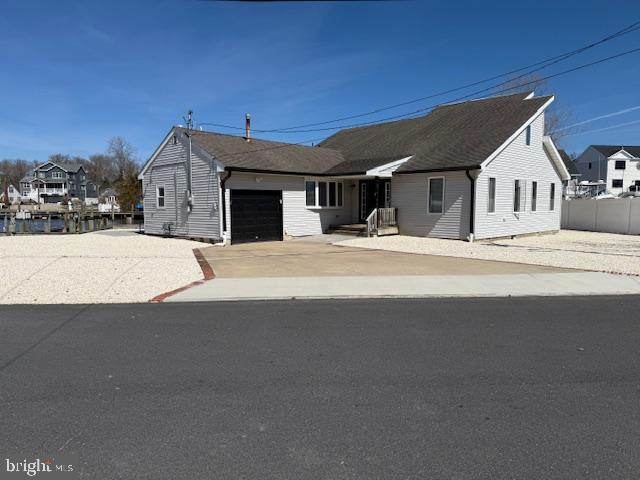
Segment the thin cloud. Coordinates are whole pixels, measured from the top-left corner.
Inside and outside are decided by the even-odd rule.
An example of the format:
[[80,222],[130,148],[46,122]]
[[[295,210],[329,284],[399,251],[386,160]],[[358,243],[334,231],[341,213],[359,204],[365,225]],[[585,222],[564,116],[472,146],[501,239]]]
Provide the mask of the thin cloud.
[[609,118],[620,115],[635,111],[640,109],[640,105],[624,109],[618,111],[603,115],[591,118],[592,119],[585,120],[578,123],[574,124],[558,129],[558,131],[562,131],[579,126],[597,121],[603,119]]
[[590,133],[600,132],[610,130],[616,129],[632,125],[639,124],[640,124],[640,120],[635,120],[633,121],[627,122],[602,128],[589,130],[575,133],[574,134],[570,134],[570,136],[580,135]]

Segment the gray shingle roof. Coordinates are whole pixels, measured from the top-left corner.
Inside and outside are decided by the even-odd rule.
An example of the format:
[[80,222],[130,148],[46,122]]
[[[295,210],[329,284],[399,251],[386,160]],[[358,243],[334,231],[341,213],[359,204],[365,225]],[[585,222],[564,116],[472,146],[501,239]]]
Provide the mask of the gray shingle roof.
[[[495,97],[442,106],[421,117],[343,130],[326,139],[318,147],[313,147],[256,139],[247,142],[243,137],[209,132],[191,131],[193,142],[219,160],[225,167],[240,170],[325,175],[358,174],[405,157],[413,157],[399,168],[398,172],[432,171],[477,168],[545,104],[552,97],[536,97],[527,99],[527,92],[505,96]],[[187,129],[175,127],[179,133]]]
[[[242,137],[209,132],[193,131],[191,133],[193,142],[215,157],[226,167],[237,169],[309,174],[321,174],[340,163],[345,161],[339,151],[324,148],[299,145],[256,139],[252,139],[249,143]],[[178,128],[175,130],[184,132],[185,129]]]
[[609,157],[623,149],[630,154],[637,158],[640,158],[640,146],[634,146],[612,145],[590,145],[595,149],[601,153],[608,158]]
[[536,113],[551,97],[537,97],[525,99],[529,94],[521,93],[442,106],[421,117],[344,130],[339,132],[322,142],[319,146],[339,150],[347,161],[364,160],[370,161],[394,157],[398,159],[412,155],[411,159],[400,167],[396,172],[432,171],[454,169],[476,168],[504,143],[512,134]]
[[575,163],[566,152],[566,151],[558,148],[558,152],[567,170],[571,176],[579,176],[581,175]]

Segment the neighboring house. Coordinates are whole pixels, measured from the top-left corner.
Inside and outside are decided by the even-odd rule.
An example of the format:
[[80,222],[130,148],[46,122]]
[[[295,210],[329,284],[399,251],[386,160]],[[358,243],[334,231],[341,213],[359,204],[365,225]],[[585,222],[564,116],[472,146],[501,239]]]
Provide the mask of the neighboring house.
[[640,187],[640,146],[591,145],[574,161],[581,175],[580,180],[592,183],[603,182],[607,191],[615,195],[631,190],[635,190]]
[[565,150],[559,149],[558,148],[558,152],[570,176],[570,180],[564,180],[563,183],[564,197],[575,197],[578,193],[578,185],[580,180],[581,174],[578,169],[575,163],[571,157],[567,154]]
[[571,178],[551,139],[544,136],[544,113],[554,97],[535,97],[531,94],[516,94],[442,106],[421,117],[340,131],[314,147],[251,139],[248,119],[246,137],[173,128],[144,166],[140,176],[143,182],[145,232],[160,235],[171,229],[172,234],[237,242],[281,239],[285,236],[299,236],[324,233],[333,225],[362,223],[374,213],[388,207],[397,208],[397,223],[400,234],[458,239],[489,238],[560,230],[561,184]]
[[37,167],[22,179],[20,181],[20,192],[22,197],[40,203],[60,203],[66,196],[71,199],[77,199],[89,203],[97,203],[97,190],[95,184],[87,180],[86,172],[80,164],[49,161]]
[[[19,190],[13,185],[9,184],[7,187],[8,203],[5,198],[5,194],[4,190],[0,187],[0,203],[7,204],[11,204],[19,202],[21,198]],[[0,186],[2,186],[1,182]]]
[[119,204],[117,200],[117,194],[115,190],[111,188],[107,188],[100,194],[100,201],[98,205],[99,212],[104,213],[116,213],[120,212],[120,208]]

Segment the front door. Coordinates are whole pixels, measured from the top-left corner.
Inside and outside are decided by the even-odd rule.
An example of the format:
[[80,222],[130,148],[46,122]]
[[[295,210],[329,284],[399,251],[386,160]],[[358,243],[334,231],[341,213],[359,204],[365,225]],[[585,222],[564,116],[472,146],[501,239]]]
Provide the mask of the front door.
[[376,180],[361,180],[359,183],[359,220],[363,223],[367,218],[375,208],[379,208],[390,207],[390,179],[378,179]]

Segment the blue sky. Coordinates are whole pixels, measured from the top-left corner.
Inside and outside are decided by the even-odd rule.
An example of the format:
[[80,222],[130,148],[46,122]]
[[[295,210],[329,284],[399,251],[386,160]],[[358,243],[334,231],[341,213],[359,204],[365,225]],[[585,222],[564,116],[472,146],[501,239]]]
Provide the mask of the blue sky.
[[[361,112],[427,95],[529,64],[587,44],[640,19],[639,2],[537,1],[523,9],[518,2],[466,2],[432,1],[271,4],[188,1],[26,1],[4,0],[0,26],[0,158],[42,159],[55,152],[84,156],[103,151],[110,136],[122,135],[137,147],[141,161],[148,157],[172,125],[183,123],[182,117],[191,107],[196,121],[243,125],[245,112],[251,112],[255,129],[268,129],[326,120]],[[600,130],[569,137],[563,146],[577,153],[591,143],[640,144],[640,104],[640,52],[627,57],[553,80],[551,86],[557,103],[571,111],[575,123],[627,109],[633,110],[583,125],[583,130]],[[544,71],[551,73],[640,45],[640,30]],[[270,135],[262,137],[296,142],[327,136],[328,132]],[[456,98],[454,94],[382,114],[394,114]]]

